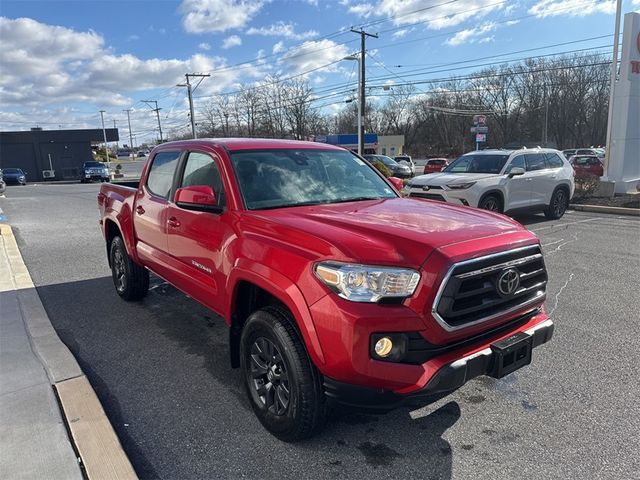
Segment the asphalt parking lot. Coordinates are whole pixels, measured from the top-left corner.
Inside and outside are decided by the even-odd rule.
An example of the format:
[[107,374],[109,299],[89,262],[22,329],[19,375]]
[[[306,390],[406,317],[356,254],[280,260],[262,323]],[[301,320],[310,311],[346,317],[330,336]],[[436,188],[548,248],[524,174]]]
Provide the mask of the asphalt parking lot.
[[96,195],[100,184],[66,185],[40,184],[9,188],[0,205],[15,232],[23,256],[54,327],[80,363],[96,391],[139,476],[143,478],[458,478],[602,478],[621,479],[638,478],[640,415],[637,396],[640,373],[639,297],[640,273],[640,218],[570,212],[558,221],[546,221],[542,215],[517,218],[542,238],[550,279],[546,306],[557,325],[552,342],[534,351],[533,364],[501,380],[481,377],[436,403],[416,410],[402,409],[383,416],[336,412],[322,435],[297,445],[280,443],[263,430],[244,397],[239,372],[228,367],[227,330],[222,320],[156,278],[149,296],[139,304],[124,303],[115,294],[98,225]]

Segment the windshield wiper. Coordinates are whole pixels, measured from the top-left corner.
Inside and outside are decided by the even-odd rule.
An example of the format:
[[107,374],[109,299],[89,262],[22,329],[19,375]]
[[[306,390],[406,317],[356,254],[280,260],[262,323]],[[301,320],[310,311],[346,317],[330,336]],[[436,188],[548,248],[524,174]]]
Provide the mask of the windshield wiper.
[[377,200],[379,200],[389,198],[395,198],[393,197],[370,197],[362,196],[360,197],[356,197],[344,199],[340,199],[332,201],[331,203],[342,203],[358,201]]

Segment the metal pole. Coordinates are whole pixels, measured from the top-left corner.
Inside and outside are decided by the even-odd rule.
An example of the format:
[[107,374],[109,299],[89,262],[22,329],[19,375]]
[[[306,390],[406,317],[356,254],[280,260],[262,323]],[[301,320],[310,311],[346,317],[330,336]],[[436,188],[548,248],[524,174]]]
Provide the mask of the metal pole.
[[128,124],[130,140],[130,148],[132,154],[133,152],[133,139],[131,127],[130,118],[130,109],[126,109],[128,110],[123,110],[127,112]]
[[105,111],[104,110],[100,110],[102,124],[103,134],[105,149],[105,153],[107,161],[107,167],[110,177],[110,159],[107,146],[107,142],[106,131],[104,121],[104,115]]
[[190,119],[192,132],[192,136],[195,140],[197,138],[195,124],[194,112],[191,86],[189,78],[189,74],[185,74],[188,96],[190,112]]
[[543,134],[544,147],[548,147],[548,97],[548,93],[546,85],[545,86],[545,109],[544,130],[544,136]]
[[366,112],[366,100],[365,87],[366,83],[365,70],[365,57],[366,49],[365,40],[367,36],[378,38],[377,34],[368,33],[363,30],[358,31],[351,28],[351,32],[358,33],[361,37],[361,49],[359,63],[360,70],[359,81],[360,94],[359,109],[359,124],[358,131],[359,135],[358,142],[358,154],[364,154],[365,134],[364,123],[363,119]]
[[610,94],[609,103],[606,141],[605,150],[604,177],[608,179],[608,168],[610,159],[611,145],[611,135],[612,131],[614,94],[616,80],[617,76],[618,56],[619,41],[621,17],[622,0],[617,0],[616,9],[615,31],[614,36],[613,55],[611,68],[610,87]]
[[155,109],[157,117],[159,132],[159,137],[160,143],[163,143],[163,139],[162,134],[161,124],[159,112],[160,110],[157,105],[157,101],[155,101],[156,109]]

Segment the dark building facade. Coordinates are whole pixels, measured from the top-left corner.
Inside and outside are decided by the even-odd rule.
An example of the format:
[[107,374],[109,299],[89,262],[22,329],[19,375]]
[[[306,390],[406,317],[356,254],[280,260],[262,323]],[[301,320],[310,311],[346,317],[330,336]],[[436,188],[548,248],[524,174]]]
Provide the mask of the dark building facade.
[[[20,168],[27,173],[27,181],[40,181],[45,180],[45,171],[53,170],[54,174],[53,178],[49,176],[48,179],[62,180],[79,179],[80,169],[84,162],[93,160],[91,144],[104,141],[102,129],[56,130],[33,129],[28,131],[0,132],[0,168]],[[110,127],[106,132],[108,142],[115,142],[119,140],[118,130]]]

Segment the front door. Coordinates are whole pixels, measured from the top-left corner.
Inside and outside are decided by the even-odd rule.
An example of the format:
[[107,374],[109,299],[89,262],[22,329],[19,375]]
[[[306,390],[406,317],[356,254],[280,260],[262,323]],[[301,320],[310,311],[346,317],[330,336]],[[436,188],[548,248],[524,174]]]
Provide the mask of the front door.
[[[221,249],[224,239],[230,231],[225,221],[225,212],[220,214],[187,210],[181,208],[171,202],[167,210],[168,240],[169,251],[177,271],[178,287],[189,292],[197,300],[218,313],[222,310],[224,279],[221,273],[221,264],[223,260]],[[177,187],[183,187],[200,185],[211,186],[221,207],[225,205],[225,196],[220,173],[219,160],[210,154],[192,151],[188,153]]]
[[[526,173],[522,175],[518,175],[505,179],[505,189],[506,193],[505,198],[506,199],[504,209],[506,211],[519,208],[523,208],[529,206],[531,201],[531,196],[530,179]],[[518,155],[512,159],[511,163],[506,168],[505,173],[507,174],[515,167],[526,169],[524,155]]]

